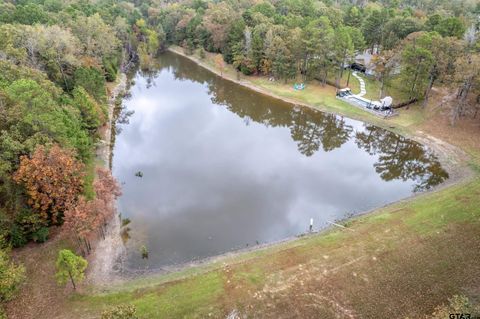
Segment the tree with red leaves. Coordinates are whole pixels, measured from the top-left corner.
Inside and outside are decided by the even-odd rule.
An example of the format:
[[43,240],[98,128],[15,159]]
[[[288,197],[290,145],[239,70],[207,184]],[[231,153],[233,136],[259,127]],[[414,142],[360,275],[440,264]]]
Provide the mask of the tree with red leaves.
[[94,183],[94,188],[96,195],[96,200],[101,202],[97,204],[101,209],[96,216],[96,220],[95,222],[96,226],[100,226],[100,230],[103,237],[104,237],[104,233],[108,220],[112,218],[116,212],[115,201],[121,194],[121,190],[119,185],[109,170],[102,168],[97,168],[97,178]]
[[42,146],[38,146],[30,157],[24,155],[20,159],[20,164],[18,170],[14,173],[13,177],[16,182],[23,185],[29,198],[28,202],[35,212],[39,213],[44,221],[49,224],[57,225],[61,222],[61,218],[64,211],[76,204],[77,200],[83,189],[83,177],[84,165],[80,162],[76,160],[73,151],[62,149],[59,145],[55,144],[49,148]]
[[83,251],[85,255],[90,253],[91,249],[91,240],[98,235],[105,236],[105,230],[108,220],[112,218],[115,212],[115,200],[121,194],[119,185],[107,169],[97,168],[97,177],[94,183],[94,188],[96,196],[93,200],[88,200],[81,195],[76,206],[72,207],[65,212],[64,230],[70,234],[75,234],[78,246]]

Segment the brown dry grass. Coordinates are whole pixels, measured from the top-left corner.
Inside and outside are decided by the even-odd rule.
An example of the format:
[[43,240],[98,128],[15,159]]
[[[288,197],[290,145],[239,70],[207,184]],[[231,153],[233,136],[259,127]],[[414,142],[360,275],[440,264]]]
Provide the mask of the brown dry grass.
[[480,116],[474,119],[472,113],[462,117],[452,126],[451,122],[452,106],[453,101],[446,98],[449,92],[444,89],[437,89],[432,92],[432,96],[428,104],[423,112],[425,115],[425,120],[418,124],[418,129],[422,130],[435,137],[451,144],[456,145],[467,151],[475,152],[480,151]]

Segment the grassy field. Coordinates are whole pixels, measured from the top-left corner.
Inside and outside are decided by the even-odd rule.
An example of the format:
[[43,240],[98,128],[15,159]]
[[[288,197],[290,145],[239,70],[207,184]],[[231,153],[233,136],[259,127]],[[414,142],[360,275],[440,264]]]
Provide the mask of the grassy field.
[[[445,125],[445,114],[434,108],[439,99],[431,98],[432,108],[412,107],[401,112],[400,116],[387,120],[382,119],[335,99],[333,88],[313,82],[303,91],[294,91],[290,83],[273,83],[261,77],[240,78],[242,81],[282,98],[310,105],[319,109],[367,121],[414,137],[428,134],[461,148],[470,156],[456,164],[470,167],[470,177],[462,179],[453,185],[407,199],[344,222],[345,228],[336,227],[323,232],[258,250],[219,258],[210,263],[167,275],[137,279],[101,292],[86,284],[77,294],[62,288],[61,293],[69,292],[69,297],[58,299],[58,290],[51,294],[50,302],[56,302],[54,309],[41,309],[31,316],[16,312],[13,318],[98,318],[102,311],[116,305],[135,304],[140,318],[222,318],[235,313],[241,318],[427,318],[437,306],[444,304],[454,295],[466,295],[473,304],[480,304],[480,185],[480,127],[473,123],[454,129]],[[51,269],[29,283],[22,294],[30,297],[32,285],[53,280],[53,274]],[[27,269],[34,267],[31,250],[20,254],[19,259],[26,260]],[[213,56],[208,55],[201,62],[214,69]],[[236,72],[227,66],[223,75],[236,79]],[[42,263],[51,264],[54,260],[42,259]],[[61,245],[51,245],[50,250],[57,250]],[[41,295],[42,291],[37,289],[32,293]]]
[[279,246],[228,258],[187,277],[162,283],[162,277],[151,279],[147,287],[141,288],[142,283],[133,283],[104,294],[85,294],[72,296],[64,308],[65,312],[80,318],[94,316],[110,306],[125,303],[134,304],[142,318],[223,318],[234,310],[254,318],[306,318],[333,317],[333,313],[345,317],[374,318],[377,313],[389,318],[403,318],[420,314],[428,314],[454,294],[465,295],[476,301],[480,279],[477,275],[480,271],[480,179],[476,179],[433,193],[422,195],[417,198],[386,207],[344,223],[348,230],[334,229],[320,235],[309,236]]

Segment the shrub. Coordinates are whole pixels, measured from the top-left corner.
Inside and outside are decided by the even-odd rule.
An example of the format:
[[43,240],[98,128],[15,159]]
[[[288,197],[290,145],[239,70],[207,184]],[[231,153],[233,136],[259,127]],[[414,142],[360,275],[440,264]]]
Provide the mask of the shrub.
[[15,248],[24,246],[28,241],[28,240],[27,236],[23,230],[19,225],[15,224],[11,227],[10,234],[10,244]]
[[199,49],[199,55],[200,59],[203,59],[201,60],[205,59],[206,55],[205,49],[202,47]]
[[[25,269],[22,265],[18,265],[11,261],[9,255],[9,251],[5,249],[0,249],[0,301],[7,301],[13,298],[18,289],[20,285],[25,279]],[[0,318],[2,318],[1,315],[1,310],[0,313]]]
[[129,224],[131,221],[129,218],[124,218],[126,219],[121,219],[121,224],[122,224],[121,226],[123,227]]
[[19,226],[27,238],[32,237],[31,235],[36,232],[40,230],[41,228],[46,226],[45,222],[40,216],[40,215],[27,208],[23,208],[18,214],[15,218],[15,224]]
[[478,307],[473,307],[470,302],[468,298],[464,296],[455,295],[449,299],[449,305],[444,305],[437,307],[431,316],[428,316],[428,318],[436,319],[451,318],[449,314],[464,313],[470,313],[474,315],[480,314]]
[[243,63],[240,67],[240,71],[245,75],[249,75],[253,74],[254,70],[250,68],[250,67],[244,64]]
[[103,312],[101,316],[101,319],[138,319],[137,315],[136,314],[136,307],[133,305],[119,305]]
[[32,236],[31,236],[33,241],[39,243],[43,243],[47,241],[49,234],[49,228],[47,227],[41,227],[40,229],[33,233],[32,232]]

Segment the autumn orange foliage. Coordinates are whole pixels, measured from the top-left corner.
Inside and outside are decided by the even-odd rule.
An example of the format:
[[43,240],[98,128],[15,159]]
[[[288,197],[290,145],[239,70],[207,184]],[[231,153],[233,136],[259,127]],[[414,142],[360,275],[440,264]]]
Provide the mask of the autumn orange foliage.
[[74,153],[70,150],[66,150],[55,144],[49,148],[42,146],[38,146],[30,157],[24,155],[20,159],[20,164],[18,169],[13,176],[14,180],[18,183],[24,185],[28,197],[28,202],[35,212],[39,213],[44,220],[50,224],[59,224],[63,212],[76,204],[79,195],[83,189],[83,179],[84,165],[75,159]]
[[65,212],[64,227],[64,231],[71,235],[74,233],[80,249],[84,250],[86,254],[90,252],[91,248],[90,243],[91,239],[98,235],[104,236],[105,230],[108,220],[114,216],[115,212],[115,199],[121,194],[119,185],[108,170],[103,168],[97,168],[97,177],[94,183],[94,188],[96,196],[93,200],[88,200],[81,195],[76,206],[72,207]]

